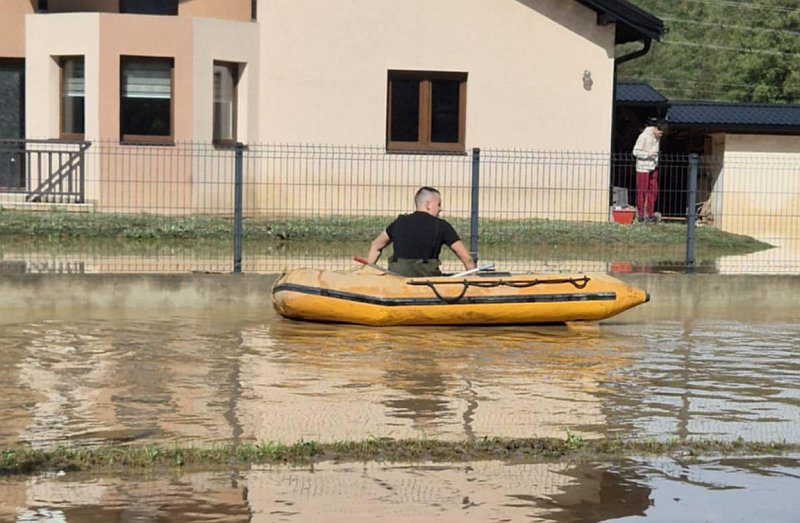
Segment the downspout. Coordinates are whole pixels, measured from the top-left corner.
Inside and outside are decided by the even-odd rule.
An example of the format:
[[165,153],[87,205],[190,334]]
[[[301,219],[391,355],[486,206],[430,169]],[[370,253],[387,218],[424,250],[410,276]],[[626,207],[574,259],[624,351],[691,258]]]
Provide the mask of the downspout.
[[615,59],[613,73],[612,100],[612,117],[610,149],[611,154],[613,155],[615,150],[616,110],[617,75],[617,69],[619,65],[640,57],[648,53],[650,49],[652,40],[649,38],[643,40],[643,48],[637,51],[632,52]]

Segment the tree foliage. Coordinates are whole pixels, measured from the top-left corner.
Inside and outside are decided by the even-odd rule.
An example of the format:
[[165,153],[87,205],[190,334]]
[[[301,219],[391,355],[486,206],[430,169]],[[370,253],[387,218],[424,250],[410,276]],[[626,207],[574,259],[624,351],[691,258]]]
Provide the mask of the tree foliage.
[[[629,0],[634,4],[663,20],[667,31],[660,42],[654,42],[651,51],[643,57],[621,65],[618,72],[620,81],[638,80],[647,82],[672,100],[717,100],[768,103],[800,103],[800,6],[798,0]],[[618,54],[630,52],[642,44],[628,44]]]

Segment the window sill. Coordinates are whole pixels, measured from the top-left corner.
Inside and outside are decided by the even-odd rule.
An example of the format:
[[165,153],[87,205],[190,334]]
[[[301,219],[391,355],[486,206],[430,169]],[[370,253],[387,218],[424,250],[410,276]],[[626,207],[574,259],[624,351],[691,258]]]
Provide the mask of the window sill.
[[[228,149],[232,150],[236,148],[237,142],[235,141],[213,141],[212,144],[215,149]],[[248,149],[248,144],[242,144],[244,149]]]
[[466,150],[428,149],[416,149],[394,148],[387,146],[385,150],[387,154],[410,155],[427,155],[450,156],[467,156],[468,152]]
[[176,142],[169,140],[170,141],[154,140],[150,141],[146,140],[126,140],[124,139],[119,141],[119,145],[124,146],[137,146],[160,147],[176,147]]

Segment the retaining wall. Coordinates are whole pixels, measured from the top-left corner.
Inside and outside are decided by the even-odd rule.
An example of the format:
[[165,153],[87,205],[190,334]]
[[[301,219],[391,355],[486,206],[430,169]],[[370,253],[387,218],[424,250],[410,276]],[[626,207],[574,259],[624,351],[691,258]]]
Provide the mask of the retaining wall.
[[[263,313],[265,318],[274,315],[269,292],[276,275],[191,274],[169,275],[119,275],[45,275],[27,274],[23,275],[0,275],[0,321],[27,316],[40,318],[68,312],[124,311],[126,317],[140,313],[179,312],[189,314],[225,309],[241,309],[249,315]],[[650,302],[605,321],[632,323],[695,319],[711,319],[766,322],[800,321],[797,305],[800,294],[800,275],[754,276],[730,275],[637,274],[620,277],[627,282],[645,289],[652,295]]]

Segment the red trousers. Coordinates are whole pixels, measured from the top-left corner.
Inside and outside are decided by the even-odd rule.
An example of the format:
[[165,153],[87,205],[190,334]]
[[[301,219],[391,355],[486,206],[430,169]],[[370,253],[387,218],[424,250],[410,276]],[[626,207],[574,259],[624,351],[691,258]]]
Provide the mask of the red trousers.
[[658,196],[658,167],[652,171],[646,172],[637,172],[636,177],[637,199],[636,197],[637,213],[640,219],[647,217],[654,217],[655,204]]

